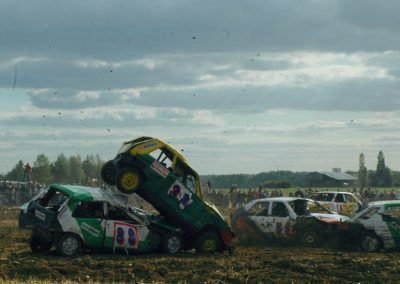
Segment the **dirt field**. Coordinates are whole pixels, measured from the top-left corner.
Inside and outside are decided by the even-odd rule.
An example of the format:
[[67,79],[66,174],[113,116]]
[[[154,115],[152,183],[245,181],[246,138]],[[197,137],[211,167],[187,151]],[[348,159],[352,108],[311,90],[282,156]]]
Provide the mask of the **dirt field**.
[[53,253],[45,255],[35,255],[30,252],[28,244],[29,231],[21,231],[17,229],[17,216],[18,212],[17,208],[0,207],[0,220],[0,282],[19,282],[24,281],[33,283],[74,282],[168,282],[207,283],[277,282],[288,283],[346,283],[363,282],[384,283],[399,282],[400,276],[400,253],[396,252],[371,254],[358,252],[336,251],[332,249],[311,249],[307,248],[259,245],[245,246],[238,245],[234,255],[218,254],[202,256],[192,252],[187,252],[172,256],[158,254],[129,256],[106,254],[86,254],[72,259],[59,257]]

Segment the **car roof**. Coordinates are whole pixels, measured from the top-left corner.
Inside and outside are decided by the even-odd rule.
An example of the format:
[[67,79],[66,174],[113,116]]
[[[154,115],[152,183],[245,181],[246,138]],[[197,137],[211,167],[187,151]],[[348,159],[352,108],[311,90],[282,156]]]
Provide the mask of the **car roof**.
[[296,200],[304,200],[313,201],[311,200],[306,198],[296,197],[272,197],[270,198],[265,198],[252,200],[251,202],[268,201],[277,201],[288,202]]
[[142,144],[147,143],[152,140],[158,142],[167,148],[180,158],[182,160],[187,163],[187,162],[184,156],[177,150],[172,146],[158,138],[144,136],[128,141],[127,141],[122,144],[134,144],[133,148],[134,147],[138,147],[137,146]]
[[72,199],[80,201],[91,201],[108,202],[112,205],[118,205],[124,208],[128,206],[128,202],[126,197],[120,194],[111,193],[100,188],[88,187],[82,186],[70,185],[52,184],[50,187],[58,190],[68,195]]
[[338,193],[347,194],[351,194],[353,193],[349,192],[344,191],[346,192],[340,191],[318,191],[320,192],[316,192],[316,194],[325,193]]
[[400,206],[400,200],[388,200],[384,201],[377,201],[368,203],[368,207],[375,206],[385,205],[392,204],[399,204]]

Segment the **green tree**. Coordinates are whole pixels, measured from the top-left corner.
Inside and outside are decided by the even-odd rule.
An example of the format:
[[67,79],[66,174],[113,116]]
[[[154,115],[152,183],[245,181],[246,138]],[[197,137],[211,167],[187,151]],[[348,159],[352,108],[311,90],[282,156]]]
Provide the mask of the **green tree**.
[[49,184],[52,182],[52,178],[51,167],[48,157],[43,154],[39,154],[37,157],[33,167],[32,173],[32,177],[33,179],[38,181],[43,184]]
[[24,164],[22,160],[21,160],[12,168],[13,169],[4,176],[5,180],[19,181],[23,181],[24,177]]
[[52,170],[53,178],[54,182],[63,183],[68,183],[70,179],[70,171],[69,162],[67,158],[64,154],[60,154],[52,165]]
[[97,173],[96,160],[94,155],[87,155],[85,159],[82,164],[82,167],[84,171],[87,181],[85,181],[89,184],[92,179],[96,179],[97,177]]
[[363,153],[360,153],[359,158],[359,163],[358,180],[358,185],[361,187],[366,187],[368,183],[367,174],[367,169],[365,165],[365,158]]
[[86,176],[85,178],[85,173],[82,167],[81,157],[78,155],[74,156],[70,156],[69,159],[70,177],[69,181],[73,184],[82,184],[85,182]]
[[371,185],[381,187],[388,187],[392,185],[392,178],[390,169],[386,166],[385,162],[385,158],[383,152],[379,150],[378,157],[377,168],[374,176]]

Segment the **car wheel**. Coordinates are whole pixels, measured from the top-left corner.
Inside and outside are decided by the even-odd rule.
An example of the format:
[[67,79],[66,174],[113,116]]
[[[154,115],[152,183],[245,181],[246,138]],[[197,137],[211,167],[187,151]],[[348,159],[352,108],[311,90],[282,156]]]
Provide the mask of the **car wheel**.
[[32,252],[36,253],[39,252],[49,252],[51,248],[52,244],[49,242],[44,241],[43,239],[36,235],[32,235],[29,240],[29,244]]
[[77,235],[68,233],[69,234],[64,234],[57,243],[56,248],[58,253],[63,256],[74,256],[78,254],[81,250],[82,246],[81,240]]
[[319,233],[313,228],[308,228],[310,229],[305,229],[301,234],[301,241],[303,245],[310,247],[316,246],[321,243],[321,237]]
[[104,182],[110,185],[115,185],[115,176],[116,170],[114,165],[112,161],[108,161],[102,166],[101,171],[101,176]]
[[213,253],[219,249],[221,241],[219,237],[216,233],[210,231],[202,233],[198,238],[197,237],[195,248],[197,253]]
[[378,236],[374,233],[370,232],[366,232],[362,234],[360,242],[361,249],[366,252],[376,252],[380,250],[383,246],[382,241],[379,236]]
[[124,168],[117,173],[116,178],[116,185],[119,191],[126,194],[130,194],[136,191],[140,187],[143,182],[143,176],[139,170],[133,167],[127,167],[129,168]]
[[183,246],[182,240],[177,234],[171,233],[169,234],[167,234],[163,239],[163,250],[165,253],[172,254],[178,253],[182,248]]

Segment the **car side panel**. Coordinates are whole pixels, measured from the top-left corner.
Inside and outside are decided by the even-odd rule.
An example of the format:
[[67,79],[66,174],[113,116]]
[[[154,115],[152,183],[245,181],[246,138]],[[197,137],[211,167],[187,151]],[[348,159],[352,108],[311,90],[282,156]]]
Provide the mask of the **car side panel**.
[[131,249],[141,251],[147,251],[151,249],[153,244],[152,240],[150,237],[149,230],[146,225],[142,225],[132,224],[128,222],[113,220],[106,220],[106,232],[104,242],[104,247],[108,249],[112,249],[114,251],[117,249]]

